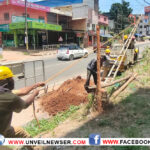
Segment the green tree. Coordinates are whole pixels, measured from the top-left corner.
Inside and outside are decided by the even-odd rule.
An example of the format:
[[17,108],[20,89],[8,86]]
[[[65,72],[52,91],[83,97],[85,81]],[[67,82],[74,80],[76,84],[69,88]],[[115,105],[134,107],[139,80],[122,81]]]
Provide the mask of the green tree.
[[122,0],[122,3],[116,3],[112,4],[110,11],[111,19],[113,19],[115,23],[115,31],[118,31],[123,29],[129,24],[128,17],[132,12],[133,11],[131,7],[130,9],[130,3],[125,1],[126,0]]

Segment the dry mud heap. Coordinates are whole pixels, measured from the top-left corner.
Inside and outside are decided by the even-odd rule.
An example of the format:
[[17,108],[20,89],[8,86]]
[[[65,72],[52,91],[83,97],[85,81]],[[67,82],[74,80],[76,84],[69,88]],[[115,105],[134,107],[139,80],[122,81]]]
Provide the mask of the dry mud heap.
[[86,79],[82,79],[79,75],[77,78],[68,80],[63,83],[58,89],[48,93],[44,96],[42,98],[40,102],[44,111],[48,112],[50,116],[51,115],[55,115],[59,112],[61,112],[67,110],[72,105],[79,105],[88,101],[87,96],[88,95],[84,88],[85,80]]

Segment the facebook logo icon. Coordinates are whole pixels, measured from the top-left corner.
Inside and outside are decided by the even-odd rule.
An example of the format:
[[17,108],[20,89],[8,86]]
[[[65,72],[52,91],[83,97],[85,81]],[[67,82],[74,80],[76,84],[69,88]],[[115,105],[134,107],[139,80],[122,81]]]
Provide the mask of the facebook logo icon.
[[89,137],[89,144],[92,145],[100,145],[100,135],[96,134],[90,134]]

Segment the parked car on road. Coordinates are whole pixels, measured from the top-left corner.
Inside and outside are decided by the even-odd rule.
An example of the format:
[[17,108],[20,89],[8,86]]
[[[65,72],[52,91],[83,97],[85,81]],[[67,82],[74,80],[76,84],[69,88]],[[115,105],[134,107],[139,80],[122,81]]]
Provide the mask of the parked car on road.
[[87,50],[76,45],[64,45],[60,47],[57,52],[57,59],[60,60],[69,59],[67,60],[72,60],[76,58],[80,58],[84,56],[87,57],[88,57],[88,51]]

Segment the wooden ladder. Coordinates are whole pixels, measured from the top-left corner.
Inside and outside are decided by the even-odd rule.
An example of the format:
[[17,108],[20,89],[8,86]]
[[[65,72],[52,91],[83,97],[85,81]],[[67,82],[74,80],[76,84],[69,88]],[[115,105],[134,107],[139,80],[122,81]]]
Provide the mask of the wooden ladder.
[[[114,63],[109,72],[105,81],[105,84],[109,79],[109,81],[112,80],[110,81],[114,80],[117,74],[120,67],[125,56],[129,46],[131,42],[133,35],[134,37],[134,33],[135,33],[139,23],[141,19],[141,17],[140,17],[132,30],[128,38],[124,44],[118,56],[117,57],[117,58]],[[113,71],[116,66],[117,66],[117,68],[114,73],[114,74],[113,73]],[[112,78],[110,78],[112,74],[114,75],[112,76],[114,77]],[[121,56],[121,60],[119,61],[119,59]],[[118,65],[118,61],[119,63]]]

